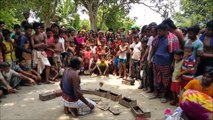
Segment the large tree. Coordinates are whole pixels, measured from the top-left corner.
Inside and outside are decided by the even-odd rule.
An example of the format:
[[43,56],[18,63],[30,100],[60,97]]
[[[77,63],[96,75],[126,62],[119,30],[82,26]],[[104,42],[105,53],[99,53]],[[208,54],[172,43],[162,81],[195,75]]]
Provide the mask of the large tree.
[[[112,10],[119,10],[121,8],[125,8],[125,10],[127,10],[131,9],[131,4],[142,4],[147,7],[156,12],[160,14],[164,19],[169,17],[174,11],[174,7],[176,4],[175,0],[151,0],[148,2],[144,0],[80,0],[80,2],[86,9],[88,13],[91,27],[94,30],[98,29],[97,28],[97,16],[99,8],[99,7],[103,7],[103,8],[115,6],[119,8],[118,9],[116,8]],[[103,13],[108,12],[107,10],[103,9]],[[106,16],[104,15],[103,17],[105,18]]]
[[212,20],[213,19],[212,14],[213,16],[213,11],[212,7],[213,5],[213,1],[211,0],[181,0],[180,12],[176,13],[174,17],[177,22],[179,25],[180,26],[190,26],[192,25],[204,23],[204,24],[210,20]]

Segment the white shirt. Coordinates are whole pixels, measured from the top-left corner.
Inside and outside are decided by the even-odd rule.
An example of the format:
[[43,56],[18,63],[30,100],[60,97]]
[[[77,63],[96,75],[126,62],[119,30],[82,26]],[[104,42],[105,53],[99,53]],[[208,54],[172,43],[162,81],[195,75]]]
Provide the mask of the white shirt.
[[155,38],[152,36],[150,36],[148,41],[147,46],[149,47],[147,61],[150,56],[152,47],[152,43]]
[[59,41],[62,45],[62,53],[66,52],[65,49],[65,41],[63,37],[61,37],[60,36]]
[[96,50],[97,46],[92,46],[94,47],[90,46],[91,52],[92,50],[93,55],[96,54]]
[[133,48],[133,52],[132,59],[136,60],[140,60],[142,47],[141,44],[141,42],[138,42],[137,45],[134,41],[130,46],[130,48]]
[[[127,51],[123,51],[125,52],[121,52],[119,55],[119,59],[127,59]],[[120,44],[119,48],[121,49],[122,48]],[[125,46],[124,45],[124,47],[125,47]]]

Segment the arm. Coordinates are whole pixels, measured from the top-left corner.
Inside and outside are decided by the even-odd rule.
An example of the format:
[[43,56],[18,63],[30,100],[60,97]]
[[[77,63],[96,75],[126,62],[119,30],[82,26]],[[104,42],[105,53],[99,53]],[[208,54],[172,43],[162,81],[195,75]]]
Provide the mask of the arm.
[[14,51],[14,49],[12,50],[7,50],[5,45],[3,43],[2,46],[3,53],[8,54],[6,53],[10,53]]
[[4,78],[2,75],[2,80],[1,78],[2,83],[6,86],[9,92],[13,92],[14,90]]
[[24,45],[27,40],[28,39],[26,39],[22,37],[21,38],[21,42],[19,48],[23,51],[27,53],[32,54],[32,51],[24,48]]

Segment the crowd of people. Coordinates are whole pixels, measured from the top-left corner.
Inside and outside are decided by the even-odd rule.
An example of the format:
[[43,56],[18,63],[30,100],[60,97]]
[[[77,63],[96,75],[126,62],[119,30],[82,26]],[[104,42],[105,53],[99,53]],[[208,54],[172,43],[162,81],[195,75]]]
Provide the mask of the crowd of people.
[[[0,21],[0,66],[1,70],[0,75],[0,95],[11,93],[16,93],[20,85],[31,85],[44,83],[47,84],[53,84],[58,81],[64,70],[69,67],[70,61],[74,56],[82,57],[83,63],[79,73],[89,75],[96,74],[100,76],[108,76],[112,74],[118,78],[131,81],[132,86],[137,79],[141,83],[138,89],[142,89],[148,93],[152,93],[151,99],[160,97],[161,102],[166,103],[169,99],[171,105],[177,105],[181,90],[194,89],[213,97],[213,20],[209,21],[203,29],[198,26],[192,26],[188,28],[177,28],[171,19],[167,19],[158,25],[153,22],[148,25],[144,25],[141,29],[134,24],[128,32],[125,28],[121,28],[116,31],[109,29],[105,31],[99,29],[96,31],[88,30],[84,27],[78,31],[73,28],[68,28],[64,25],[60,25],[57,17],[52,25],[45,29],[44,24],[37,22],[31,24],[28,22],[29,14],[25,13],[25,18],[20,25],[15,24],[13,30],[6,29],[4,21]],[[202,82],[195,80],[195,76],[203,75]]]

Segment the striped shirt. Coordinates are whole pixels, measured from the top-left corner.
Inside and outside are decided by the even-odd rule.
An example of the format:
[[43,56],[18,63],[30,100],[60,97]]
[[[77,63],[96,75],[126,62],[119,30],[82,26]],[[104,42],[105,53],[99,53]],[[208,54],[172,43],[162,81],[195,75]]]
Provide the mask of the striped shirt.
[[192,55],[184,59],[183,64],[181,70],[181,72],[186,70],[189,69],[190,69],[190,71],[182,75],[182,79],[185,80],[192,80],[194,78],[195,70],[195,59]]

